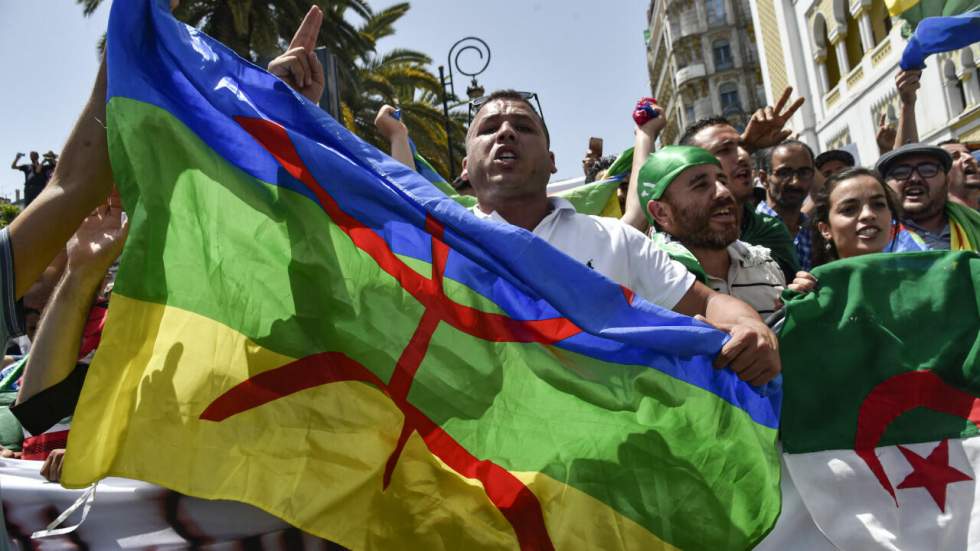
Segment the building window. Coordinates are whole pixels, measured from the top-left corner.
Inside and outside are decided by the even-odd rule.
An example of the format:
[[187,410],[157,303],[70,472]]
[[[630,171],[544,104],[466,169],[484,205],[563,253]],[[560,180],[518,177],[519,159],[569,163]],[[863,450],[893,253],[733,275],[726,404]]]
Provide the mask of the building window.
[[883,0],[872,0],[870,11],[873,38],[875,45],[879,44],[886,39],[892,28],[891,18],[888,12]]
[[727,40],[718,40],[713,43],[713,49],[715,69],[717,70],[730,69],[733,65],[733,60],[730,45]]
[[723,116],[727,117],[734,113],[742,112],[742,110],[737,87],[734,83],[723,83],[719,88],[719,91]]
[[685,124],[690,125],[694,123],[695,119],[695,109],[693,104],[685,106]]
[[708,23],[709,25],[718,24],[724,24],[726,21],[726,14],[724,0],[706,0],[706,11]]

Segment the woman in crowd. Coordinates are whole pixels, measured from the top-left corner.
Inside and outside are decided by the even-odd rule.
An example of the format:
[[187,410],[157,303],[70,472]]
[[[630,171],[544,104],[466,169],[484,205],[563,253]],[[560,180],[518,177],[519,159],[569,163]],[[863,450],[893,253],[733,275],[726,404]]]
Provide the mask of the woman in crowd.
[[[817,266],[839,259],[881,252],[909,252],[923,250],[900,226],[901,207],[891,191],[876,171],[864,168],[850,168],[828,178],[823,189],[816,197],[812,220],[813,262]],[[814,289],[817,279],[808,272],[802,271],[797,273],[789,288],[799,292],[808,292]]]

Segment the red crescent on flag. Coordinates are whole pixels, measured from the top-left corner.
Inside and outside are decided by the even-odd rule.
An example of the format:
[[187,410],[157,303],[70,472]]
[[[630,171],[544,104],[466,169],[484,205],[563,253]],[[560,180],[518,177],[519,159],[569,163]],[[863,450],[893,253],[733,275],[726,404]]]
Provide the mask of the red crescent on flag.
[[860,406],[855,441],[855,451],[871,470],[881,485],[891,496],[898,507],[895,490],[886,475],[883,466],[874,451],[889,425],[902,414],[916,408],[921,407],[956,416],[972,422],[980,428],[980,399],[948,384],[932,371],[915,371],[894,376],[877,385],[868,395]]

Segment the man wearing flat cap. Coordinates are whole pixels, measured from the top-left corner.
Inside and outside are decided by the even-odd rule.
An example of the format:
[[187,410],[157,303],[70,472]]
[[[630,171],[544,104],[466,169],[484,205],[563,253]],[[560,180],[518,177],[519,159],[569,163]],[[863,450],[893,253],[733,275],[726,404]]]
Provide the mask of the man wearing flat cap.
[[765,247],[751,245],[739,240],[740,228],[737,215],[738,205],[727,184],[727,177],[716,157],[702,148],[690,146],[667,146],[648,157],[638,175],[637,193],[647,219],[659,231],[651,236],[653,242],[683,264],[712,290],[744,300],[762,316],[773,313],[778,297],[785,285],[785,279],[781,269]]
[[903,223],[913,236],[929,249],[940,250],[980,250],[980,214],[973,210],[948,200],[948,174],[952,165],[952,157],[940,147],[919,143],[909,143],[883,155],[878,161],[875,168],[882,174],[886,182],[899,198],[904,212]]
[[824,178],[828,178],[832,175],[855,166],[856,162],[852,154],[847,151],[839,149],[834,149],[823,152],[815,157],[814,164],[816,169]]

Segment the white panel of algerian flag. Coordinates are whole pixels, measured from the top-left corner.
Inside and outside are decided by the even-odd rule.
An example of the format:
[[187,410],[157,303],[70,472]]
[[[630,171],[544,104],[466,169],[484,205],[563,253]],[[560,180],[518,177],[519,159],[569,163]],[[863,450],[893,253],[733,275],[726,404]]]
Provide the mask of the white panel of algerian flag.
[[977,502],[976,466],[980,464],[980,437],[875,448],[875,452],[895,493],[894,499],[867,464],[854,450],[836,450],[785,455],[785,463],[806,508],[819,529],[840,549],[933,550],[946,549],[955,550],[980,549],[980,515],[973,505]]

